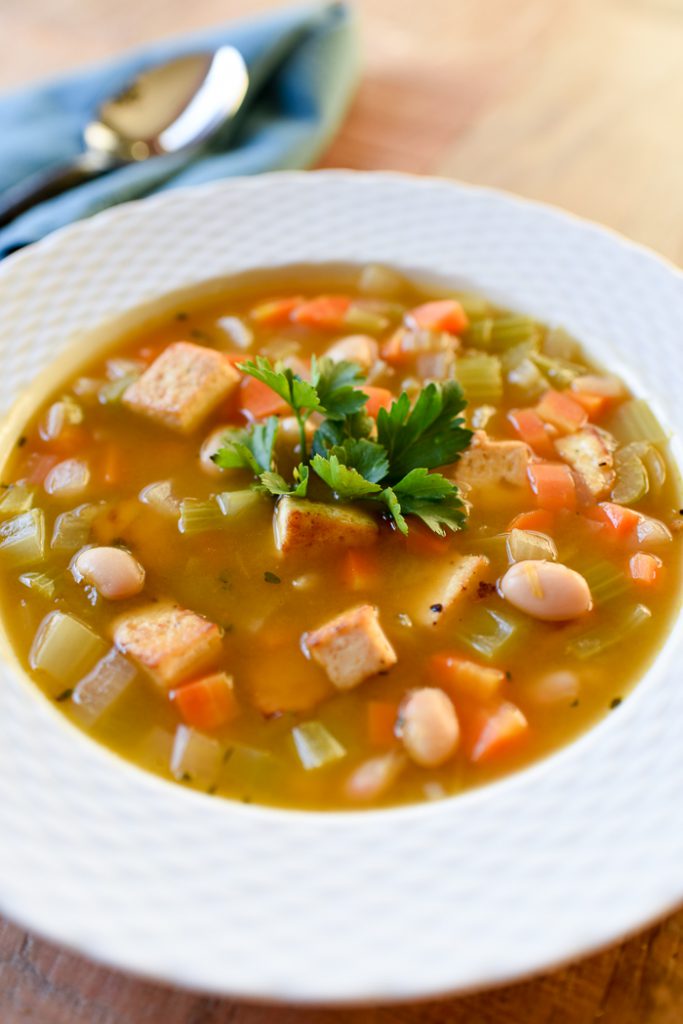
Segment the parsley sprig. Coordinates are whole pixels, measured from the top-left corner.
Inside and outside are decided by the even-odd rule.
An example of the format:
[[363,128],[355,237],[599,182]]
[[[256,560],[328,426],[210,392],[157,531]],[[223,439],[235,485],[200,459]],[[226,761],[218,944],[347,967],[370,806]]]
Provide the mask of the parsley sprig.
[[[259,480],[253,485],[276,496],[286,494],[305,498],[310,480],[309,466],[341,501],[361,500],[382,503],[402,533],[408,533],[407,515],[417,516],[434,532],[444,536],[446,528],[456,531],[464,526],[467,512],[456,485],[433,469],[454,462],[469,444],[472,436],[461,415],[466,405],[460,386],[454,381],[427,384],[412,407],[406,392],[396,399],[389,410],[380,409],[376,425],[364,410],[368,397],[361,389],[362,373],[356,363],[335,362],[327,358],[313,359],[310,382],[305,380],[288,367],[273,365],[264,356],[239,365],[240,370],[267,385],[290,406],[299,426],[302,462],[294,469],[291,483],[276,471],[274,453],[279,419],[274,415],[261,424],[226,431],[223,447],[212,457],[220,468],[249,468]],[[306,421],[313,412],[324,417],[313,438],[310,464],[306,436]]]

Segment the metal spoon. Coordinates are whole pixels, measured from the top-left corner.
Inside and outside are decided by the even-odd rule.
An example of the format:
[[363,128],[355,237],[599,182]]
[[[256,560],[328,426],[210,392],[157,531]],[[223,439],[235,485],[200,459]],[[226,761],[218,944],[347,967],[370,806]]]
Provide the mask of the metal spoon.
[[208,140],[233,118],[243,103],[249,84],[248,71],[241,54],[232,46],[224,46],[213,52],[188,55],[168,61],[143,73],[119,94],[101,105],[94,120],[84,128],[85,150],[72,161],[37,173],[0,195],[0,228],[34,205],[55,196],[75,186],[123,165],[188,150]]

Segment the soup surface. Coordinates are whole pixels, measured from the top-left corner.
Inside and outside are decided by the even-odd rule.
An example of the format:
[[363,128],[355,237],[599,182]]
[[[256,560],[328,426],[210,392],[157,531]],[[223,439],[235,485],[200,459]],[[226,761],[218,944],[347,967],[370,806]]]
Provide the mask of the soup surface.
[[5,623],[19,657],[40,688],[68,718],[123,757],[181,784],[242,801],[314,809],[347,809],[441,798],[511,772],[562,745],[617,707],[657,651],[679,605],[680,498],[665,434],[645,403],[631,396],[618,378],[593,366],[568,334],[497,308],[480,296],[424,289],[383,268],[370,267],[333,276],[301,271],[194,300],[135,330],[60,385],[26,425],[5,465],[0,503],[0,567]]

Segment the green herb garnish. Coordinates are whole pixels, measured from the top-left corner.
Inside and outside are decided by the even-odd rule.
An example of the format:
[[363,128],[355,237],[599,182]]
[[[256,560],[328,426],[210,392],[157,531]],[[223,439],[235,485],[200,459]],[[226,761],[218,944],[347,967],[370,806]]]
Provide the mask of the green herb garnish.
[[[427,384],[412,407],[408,395],[403,393],[388,410],[381,409],[377,417],[376,434],[373,438],[374,423],[364,410],[368,397],[361,389],[362,372],[355,363],[312,358],[311,381],[306,381],[289,368],[279,365],[273,366],[267,358],[261,357],[239,365],[240,370],[267,385],[289,405],[299,425],[302,459],[289,482],[276,469],[273,455],[279,420],[274,415],[260,425],[226,431],[224,445],[212,459],[222,468],[247,468],[259,479],[253,486],[274,495],[306,496],[310,475],[308,465],[341,501],[362,500],[378,502],[384,506],[401,532],[408,533],[407,515],[418,516],[433,532],[444,536],[446,528],[456,531],[464,526],[467,513],[456,485],[442,475],[432,472],[436,467],[453,463],[469,444],[473,433],[465,428],[461,414],[466,404],[461,388],[455,381]],[[315,433],[309,455],[305,429],[307,418],[314,412],[325,417]]]

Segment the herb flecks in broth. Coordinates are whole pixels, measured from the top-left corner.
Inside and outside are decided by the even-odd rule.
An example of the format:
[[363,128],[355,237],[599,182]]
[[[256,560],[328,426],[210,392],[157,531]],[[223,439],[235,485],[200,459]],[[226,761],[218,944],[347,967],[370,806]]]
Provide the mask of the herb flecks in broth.
[[16,430],[21,439],[8,454],[0,490],[0,570],[7,627],[27,670],[62,713],[121,755],[182,785],[245,801],[311,808],[373,807],[446,796],[501,776],[546,755],[616,708],[654,655],[678,606],[682,506],[665,433],[643,400],[630,396],[620,379],[591,365],[572,337],[468,293],[434,294],[383,268],[372,267],[324,281],[312,270],[285,279],[265,275],[212,299],[187,301],[121,339],[114,352],[92,359]]

